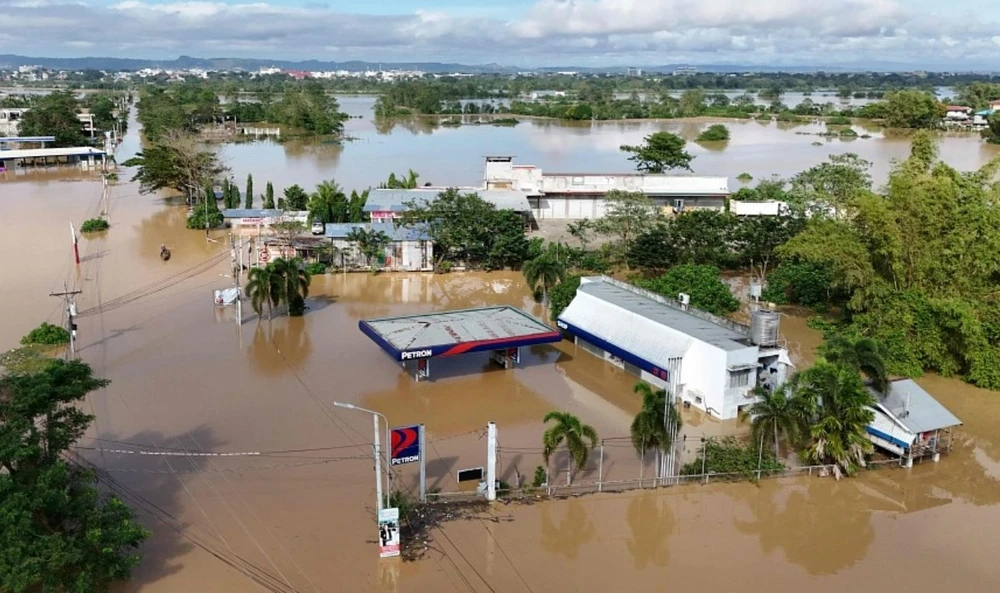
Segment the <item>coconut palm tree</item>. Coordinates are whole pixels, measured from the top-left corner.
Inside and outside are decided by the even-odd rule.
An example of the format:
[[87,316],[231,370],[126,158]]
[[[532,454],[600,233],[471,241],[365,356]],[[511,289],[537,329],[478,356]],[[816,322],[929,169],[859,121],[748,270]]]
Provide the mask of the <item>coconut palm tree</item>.
[[[545,415],[542,421],[546,424],[554,420],[553,425],[548,428],[543,435],[543,457],[547,466],[553,452],[564,442],[570,455],[570,463],[567,483],[571,482],[571,475],[573,464],[578,469],[582,469],[586,464],[591,450],[595,448],[598,440],[598,435],[593,427],[582,423],[578,418],[567,412],[552,411]],[[589,441],[589,446],[585,441]]]
[[681,425],[681,420],[676,407],[667,405],[666,391],[661,389],[655,389],[647,382],[638,382],[634,387],[634,392],[642,396],[642,408],[633,421],[630,428],[631,441],[637,452],[642,456],[651,448],[661,451],[669,449],[673,446],[674,427],[679,429]]
[[810,434],[812,442],[806,451],[812,462],[834,464],[849,474],[865,466],[865,456],[873,452],[873,445],[867,436],[867,427],[875,417],[871,407],[876,402],[854,368],[822,361],[799,374],[797,382],[797,392],[814,406],[816,411],[812,419]]
[[280,298],[288,305],[288,314],[294,316],[301,315],[304,310],[304,301],[308,296],[311,277],[304,264],[300,258],[282,259],[278,258],[269,265],[278,277],[281,284]]
[[832,364],[850,367],[863,374],[871,381],[873,388],[883,394],[887,393],[889,386],[885,360],[880,346],[876,341],[869,338],[860,338],[854,339],[843,336],[836,336],[825,343],[821,348],[821,354]]
[[535,291],[540,289],[544,306],[548,310],[548,295],[555,286],[565,278],[566,271],[564,265],[548,253],[543,253],[537,257],[524,263],[522,271],[530,290]]
[[267,266],[251,269],[248,275],[248,279],[245,289],[254,310],[258,315],[259,321],[265,303],[268,310],[268,318],[270,319],[274,308],[282,302],[284,285],[280,276],[271,265]]
[[747,417],[752,421],[751,434],[753,443],[764,442],[773,443],[776,459],[780,459],[779,442],[782,437],[793,443],[799,442],[808,432],[808,422],[811,415],[811,402],[795,393],[797,374],[791,380],[772,390],[757,387],[753,393],[760,399],[749,408]]

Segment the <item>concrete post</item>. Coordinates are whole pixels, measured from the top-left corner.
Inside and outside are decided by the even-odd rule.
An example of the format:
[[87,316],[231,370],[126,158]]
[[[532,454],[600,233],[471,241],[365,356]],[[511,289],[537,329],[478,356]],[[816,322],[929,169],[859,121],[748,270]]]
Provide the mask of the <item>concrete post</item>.
[[496,489],[497,441],[497,428],[494,422],[488,422],[487,441],[487,501],[496,501]]

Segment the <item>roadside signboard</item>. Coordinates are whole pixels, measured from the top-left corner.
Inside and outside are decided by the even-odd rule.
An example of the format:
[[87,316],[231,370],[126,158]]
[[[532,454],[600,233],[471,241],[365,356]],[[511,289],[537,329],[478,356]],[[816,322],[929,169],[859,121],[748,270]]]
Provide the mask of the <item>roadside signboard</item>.
[[422,452],[420,446],[420,425],[413,425],[411,426],[393,428],[391,431],[391,448],[390,465],[395,466],[415,462],[420,460]]
[[380,557],[383,558],[399,556],[400,552],[399,519],[399,508],[387,508],[379,511],[378,518]]

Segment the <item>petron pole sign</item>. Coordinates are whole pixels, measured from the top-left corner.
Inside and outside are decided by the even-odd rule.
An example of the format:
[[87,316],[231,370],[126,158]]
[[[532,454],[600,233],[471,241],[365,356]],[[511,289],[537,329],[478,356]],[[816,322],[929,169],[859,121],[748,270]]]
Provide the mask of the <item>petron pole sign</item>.
[[393,428],[391,431],[391,446],[390,465],[395,466],[420,461],[422,453],[420,439],[420,425],[414,425],[410,426]]

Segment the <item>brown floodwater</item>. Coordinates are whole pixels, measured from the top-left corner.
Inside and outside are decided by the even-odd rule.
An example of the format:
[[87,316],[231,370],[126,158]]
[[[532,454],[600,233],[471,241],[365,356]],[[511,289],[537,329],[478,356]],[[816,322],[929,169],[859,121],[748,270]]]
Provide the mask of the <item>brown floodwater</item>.
[[[47,295],[66,286],[80,289],[80,356],[113,383],[84,402],[98,420],[82,443],[84,455],[182,525],[184,532],[243,559],[298,591],[662,591],[667,582],[674,589],[833,591],[894,585],[911,590],[990,591],[1000,580],[992,552],[1000,543],[1000,408],[998,394],[932,375],[919,380],[966,422],[954,451],[935,464],[874,472],[844,481],[806,477],[747,484],[692,486],[519,505],[497,505],[490,517],[446,524],[434,537],[426,558],[418,562],[378,561],[374,539],[371,422],[367,415],[333,407],[333,401],[349,402],[384,413],[393,425],[425,423],[428,434],[428,488],[456,491],[455,471],[485,465],[485,424],[498,422],[502,480],[529,479],[540,460],[541,417],[550,410],[567,410],[594,426],[606,441],[604,479],[627,480],[651,471],[622,440],[639,405],[630,377],[567,343],[525,349],[522,366],[509,372],[490,366],[484,353],[434,363],[434,380],[416,384],[356,328],[360,318],[506,303],[541,315],[518,273],[327,275],[314,278],[306,316],[258,321],[249,311],[242,326],[211,304],[212,289],[229,286],[225,236],[184,229],[185,207],[159,197],[141,195],[126,181],[111,190],[110,232],[80,239],[82,265],[72,265],[68,227],[102,211],[100,182],[67,172],[52,171],[0,181],[0,207],[11,224],[2,235],[5,317],[0,326],[0,346],[8,348],[40,320],[60,321],[60,301]],[[228,566],[143,511],[139,516],[154,531],[133,580],[115,588],[120,591],[253,591],[244,570]],[[410,155],[435,154],[438,131],[421,136],[397,131],[413,149],[408,153],[383,145],[384,158],[362,168],[375,180],[391,170],[405,170]],[[230,165],[284,172],[297,166],[279,145],[242,145]],[[796,364],[807,365],[820,337],[793,311],[781,321]],[[746,428],[686,412],[685,435],[726,434]],[[338,176],[339,167],[358,168],[369,148],[353,142],[320,178]],[[137,455],[135,451],[256,452],[261,455],[220,457]],[[479,170],[476,145],[465,145],[446,168]],[[574,128],[563,136],[570,153],[586,150],[578,137],[600,144],[600,131],[585,134]],[[418,468],[410,464],[398,472],[399,485],[415,486]],[[532,156],[523,137],[502,152]],[[170,262],[157,257],[160,243],[172,248]],[[597,462],[591,461],[578,479],[594,478]],[[964,138],[961,145],[978,154],[979,144]],[[554,483],[566,477],[553,465]],[[123,151],[138,146],[133,135]]]

